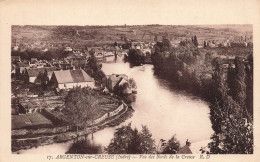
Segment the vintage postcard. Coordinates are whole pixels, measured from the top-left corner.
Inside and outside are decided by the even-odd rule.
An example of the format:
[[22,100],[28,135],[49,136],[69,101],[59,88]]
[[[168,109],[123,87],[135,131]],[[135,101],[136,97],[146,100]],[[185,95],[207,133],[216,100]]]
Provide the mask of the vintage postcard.
[[260,0],[244,1],[214,1],[196,0],[172,1],[137,0],[131,1],[94,1],[90,0],[84,1],[57,0],[51,1],[1,1],[0,15],[1,85],[2,98],[1,103],[1,154],[0,161],[69,161],[73,160],[82,161],[155,161],[259,161],[259,155],[259,85],[259,68],[258,64],[260,20],[259,10]]

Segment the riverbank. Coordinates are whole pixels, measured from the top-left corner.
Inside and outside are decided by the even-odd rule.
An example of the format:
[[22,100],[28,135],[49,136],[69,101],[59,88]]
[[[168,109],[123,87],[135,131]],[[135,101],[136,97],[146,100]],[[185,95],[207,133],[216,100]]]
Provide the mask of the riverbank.
[[[19,154],[19,150],[25,149],[24,150],[33,148],[34,147],[36,148],[40,146],[64,142],[72,140],[76,140],[77,136],[77,134],[74,130],[70,132],[65,132],[57,134],[49,135],[40,135],[36,137],[30,138],[20,138],[12,139],[12,144],[11,148],[13,153],[15,153]],[[123,104],[124,108],[114,116],[106,119],[92,126],[89,126],[84,129],[86,130],[81,131],[78,133],[80,138],[84,138],[93,132],[93,133],[101,130],[108,127],[112,127],[116,126],[120,124],[129,118],[131,118],[134,111],[131,106],[129,106],[125,104]]]

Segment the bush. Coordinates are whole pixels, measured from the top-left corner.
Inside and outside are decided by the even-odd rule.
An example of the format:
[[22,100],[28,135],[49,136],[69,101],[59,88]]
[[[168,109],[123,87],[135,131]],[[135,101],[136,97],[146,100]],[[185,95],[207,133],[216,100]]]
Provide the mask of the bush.
[[102,150],[100,145],[97,145],[88,140],[83,140],[76,142],[72,144],[68,151],[67,150],[66,154],[99,154],[103,151]]

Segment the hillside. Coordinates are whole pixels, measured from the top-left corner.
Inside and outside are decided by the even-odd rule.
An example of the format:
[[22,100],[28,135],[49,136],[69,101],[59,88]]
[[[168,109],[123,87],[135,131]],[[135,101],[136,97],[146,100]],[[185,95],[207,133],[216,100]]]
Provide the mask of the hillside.
[[39,49],[48,48],[58,48],[62,47],[69,46],[76,48],[85,48],[86,46],[90,46],[110,44],[114,43],[115,41],[119,43],[123,43],[125,38],[127,39],[144,41],[145,42],[153,42],[156,35],[160,37],[167,33],[169,40],[191,38],[191,36],[197,35],[199,43],[201,43],[205,40],[236,40],[240,38],[240,36],[246,36],[252,39],[252,25],[219,25],[209,26],[211,25],[203,26],[188,26],[156,25],[143,25],[141,26],[12,26],[12,47],[17,43],[22,47],[39,48]]

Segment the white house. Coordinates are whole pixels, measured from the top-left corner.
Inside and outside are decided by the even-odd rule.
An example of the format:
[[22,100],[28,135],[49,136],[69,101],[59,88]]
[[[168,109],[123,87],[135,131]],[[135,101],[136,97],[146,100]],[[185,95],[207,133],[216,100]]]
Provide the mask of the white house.
[[88,87],[94,88],[95,87],[95,83],[93,78],[90,77],[85,71],[81,69],[76,69],[78,70],[68,70],[58,71],[54,71],[50,80],[50,85],[52,88],[67,89],[74,88],[72,87],[78,86],[85,87],[90,86]]

